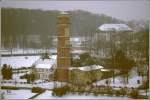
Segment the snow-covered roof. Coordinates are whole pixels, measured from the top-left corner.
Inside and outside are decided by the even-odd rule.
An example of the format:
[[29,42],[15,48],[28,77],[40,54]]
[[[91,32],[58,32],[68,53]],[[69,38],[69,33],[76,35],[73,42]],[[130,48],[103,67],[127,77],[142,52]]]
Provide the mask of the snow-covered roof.
[[106,71],[111,71],[108,69],[101,69],[101,71],[105,72]]
[[52,67],[55,63],[56,60],[54,59],[40,59],[38,60],[34,63],[34,64],[36,68],[48,68],[48,69],[52,68]]
[[[85,41],[87,39],[84,37],[70,37],[69,41],[70,39],[70,42],[76,42]],[[56,42],[59,40],[56,38],[54,38],[53,41]]]
[[57,55],[51,55],[50,58],[56,60],[57,59]]
[[104,66],[96,65],[93,65],[91,66],[78,67],[70,67],[69,70],[72,70],[77,69],[83,71],[89,71],[93,70],[102,69],[103,67]]
[[65,11],[61,11],[60,14],[63,15],[67,15],[70,14]]
[[72,50],[71,53],[76,54],[82,54],[88,52],[85,50]]
[[128,25],[124,24],[104,24],[99,27],[98,28],[99,30],[104,31],[132,31],[132,30]]

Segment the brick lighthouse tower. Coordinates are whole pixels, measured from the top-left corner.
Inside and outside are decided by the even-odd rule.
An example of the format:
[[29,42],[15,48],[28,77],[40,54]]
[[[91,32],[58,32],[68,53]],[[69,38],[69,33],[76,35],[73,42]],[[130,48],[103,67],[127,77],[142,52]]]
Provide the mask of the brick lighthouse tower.
[[68,13],[64,12],[61,12],[59,16],[58,17],[57,27],[58,31],[57,40],[58,40],[57,45],[57,62],[56,77],[56,81],[63,82],[67,82],[68,80],[68,69],[70,66],[70,44],[69,40],[70,42],[69,29],[69,25],[70,25]]

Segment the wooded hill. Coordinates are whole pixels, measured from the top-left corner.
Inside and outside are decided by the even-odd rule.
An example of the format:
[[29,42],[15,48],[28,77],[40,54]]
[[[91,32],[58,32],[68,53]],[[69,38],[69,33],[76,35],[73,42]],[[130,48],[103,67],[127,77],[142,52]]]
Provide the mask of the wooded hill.
[[[26,48],[39,48],[44,47],[42,48],[47,48],[51,47],[51,44],[52,36],[56,36],[57,34],[57,26],[56,28],[57,22],[57,17],[60,12],[61,11],[53,10],[49,11],[37,10],[26,9],[10,8],[3,8],[1,9],[2,27],[2,46],[6,48],[14,48],[18,46],[22,48],[23,45]],[[71,26],[71,36],[86,36],[84,37],[90,36],[90,34],[95,32],[96,28],[105,23],[120,23],[124,21],[122,21],[103,14],[95,14],[85,11],[79,10],[75,10],[77,11],[69,11]],[[31,38],[31,41],[29,41],[29,38]]]
[[[2,24],[1,30],[2,42],[2,47],[7,48],[17,48],[15,47],[24,48],[49,48],[52,46],[52,42],[53,36],[56,36],[57,34],[57,16],[59,15],[60,11],[54,10],[48,10],[50,11],[28,9],[12,8],[1,8],[1,16],[2,20],[1,24]],[[80,10],[76,10],[74,11],[68,11],[68,12],[70,16],[71,29],[71,33],[70,33],[72,37],[75,36],[81,36],[85,37],[92,36],[89,34],[93,33],[94,34],[97,28],[98,27],[103,24],[106,23],[120,23],[125,22],[103,14],[96,14],[85,11]]]

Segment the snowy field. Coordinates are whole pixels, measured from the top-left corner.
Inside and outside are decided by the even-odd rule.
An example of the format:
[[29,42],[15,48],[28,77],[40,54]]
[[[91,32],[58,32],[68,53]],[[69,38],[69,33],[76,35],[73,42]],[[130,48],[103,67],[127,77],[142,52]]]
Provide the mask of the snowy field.
[[[31,67],[32,64],[40,58],[40,56],[14,56],[10,57],[1,57],[1,67],[3,64],[7,64],[10,65],[14,68],[27,67]],[[56,55],[53,55],[49,57],[52,57],[50,58],[56,59]]]
[[3,99],[28,99],[33,96],[37,94],[36,93],[32,93],[31,90],[10,90],[10,93],[7,93],[7,90],[1,90],[1,92],[4,92],[5,98]]
[[87,95],[88,96],[84,95],[72,94],[66,95],[62,97],[60,97],[52,96],[52,91],[47,91],[49,90],[46,91],[42,94],[36,97],[35,99],[120,99],[118,100],[123,99],[130,99],[127,97],[120,97],[106,96],[95,96],[91,94]]
[[[110,86],[123,87],[137,87],[141,85],[142,81],[142,77],[138,76],[135,76],[131,78],[129,78],[129,83],[128,84],[124,84],[123,79],[123,78],[119,76],[115,78],[115,83],[113,83],[113,78],[110,78],[99,81],[95,83],[92,84],[94,85],[98,85],[96,86],[105,85],[106,87],[106,80],[109,80],[110,82],[109,86],[110,84]],[[138,85],[137,80],[140,80],[141,83],[139,84]]]
[[[141,85],[142,85],[142,77],[140,76],[138,76],[136,69],[136,67],[134,67],[129,73],[129,78],[128,82],[130,82],[128,84],[124,84],[124,80],[122,76],[116,76],[115,79],[115,83],[113,83],[113,78],[110,78],[98,81],[92,84],[95,85],[100,86],[101,85],[105,85],[106,87],[106,80],[109,80],[110,82],[109,86],[110,84],[110,86],[123,87],[134,87],[135,88]],[[138,80],[140,80],[140,84],[137,83]]]
[[[41,87],[47,89],[53,89],[54,87],[54,82],[53,81],[51,82],[44,82],[41,80],[37,80],[32,84],[27,84],[27,80],[25,79],[20,79],[20,76],[27,74],[25,73],[21,73],[17,74],[13,74],[13,79],[11,80],[2,80],[6,82],[7,83],[2,83],[1,86],[12,86],[21,87],[25,87],[29,88],[36,87],[36,86]],[[24,82],[26,83],[23,83]],[[59,87],[59,84],[58,85]]]
[[31,67],[31,66],[34,62],[40,58],[40,56],[13,56],[11,57],[2,57],[1,60],[1,65],[6,64],[10,65],[14,68],[27,67]]

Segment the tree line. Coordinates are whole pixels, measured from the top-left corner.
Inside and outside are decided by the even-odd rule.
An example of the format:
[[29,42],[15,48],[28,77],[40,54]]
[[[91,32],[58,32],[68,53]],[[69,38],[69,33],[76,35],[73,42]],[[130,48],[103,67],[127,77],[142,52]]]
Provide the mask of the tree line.
[[[49,11],[25,9],[7,8],[2,8],[2,14],[1,12],[2,18],[1,16],[2,20],[2,47],[7,48],[14,48],[18,47],[23,48],[49,48],[52,46],[52,42],[53,36],[56,36],[57,34],[57,16],[59,15],[60,11],[54,10]],[[82,36],[87,37],[96,30],[96,28],[105,23],[115,23],[124,22],[122,21],[103,14],[95,14],[85,11],[80,10],[76,10],[74,11],[68,11],[70,18],[70,31],[71,36]]]

